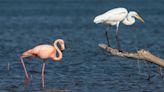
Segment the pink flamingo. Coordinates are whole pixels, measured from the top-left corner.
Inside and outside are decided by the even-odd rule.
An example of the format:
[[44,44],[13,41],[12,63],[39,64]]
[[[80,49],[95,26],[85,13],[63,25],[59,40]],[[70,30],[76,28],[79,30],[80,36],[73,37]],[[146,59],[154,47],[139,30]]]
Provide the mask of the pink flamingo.
[[[21,62],[23,66],[26,78],[27,81],[29,79],[28,74],[26,70],[25,64],[24,63],[23,58],[27,57],[34,56],[38,57],[44,60],[49,59],[47,58],[51,58],[55,61],[58,61],[62,59],[63,55],[62,56],[62,51],[64,51],[65,47],[64,42],[65,41],[61,39],[57,39],[54,43],[54,46],[45,44],[37,46],[32,49],[29,50],[25,52],[20,56]],[[42,67],[42,76],[41,74],[42,78],[42,88],[44,88],[44,76],[45,62],[43,62]],[[58,47],[57,44],[59,44],[61,48],[61,51]],[[56,55],[57,53],[58,55],[58,56]]]

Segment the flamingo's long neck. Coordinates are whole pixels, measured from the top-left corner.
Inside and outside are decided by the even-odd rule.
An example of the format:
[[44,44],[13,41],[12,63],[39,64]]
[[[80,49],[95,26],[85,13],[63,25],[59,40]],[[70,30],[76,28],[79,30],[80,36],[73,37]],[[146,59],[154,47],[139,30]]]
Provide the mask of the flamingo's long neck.
[[123,21],[122,23],[126,25],[131,25],[135,23],[135,19],[131,13],[130,11],[127,16]]
[[60,50],[57,45],[58,41],[59,40],[55,41],[54,46],[58,54],[58,56],[56,56],[56,52],[54,56],[53,54],[53,58],[52,56],[53,60],[57,61],[61,60],[63,56],[61,51]]

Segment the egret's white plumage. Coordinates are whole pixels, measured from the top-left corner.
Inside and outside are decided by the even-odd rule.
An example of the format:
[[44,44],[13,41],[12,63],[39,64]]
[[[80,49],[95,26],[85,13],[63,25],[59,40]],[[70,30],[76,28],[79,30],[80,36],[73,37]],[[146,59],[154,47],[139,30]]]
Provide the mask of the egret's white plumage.
[[96,24],[101,23],[109,24],[112,25],[116,25],[117,23],[118,22],[119,22],[124,19],[127,15],[128,14],[127,9],[123,8],[115,8],[117,9],[113,9],[108,11],[107,12],[96,17],[95,17],[94,21]]
[[135,23],[135,18],[136,18],[142,21],[143,22],[145,21],[137,14],[138,13],[134,11],[130,11],[129,14],[126,8],[115,8],[113,9],[112,9],[106,12],[105,13],[95,17],[94,22],[94,23],[98,24],[99,23],[109,24],[113,26],[118,24],[118,27],[120,22],[121,22],[126,25],[131,25]]
[[[94,23],[98,24],[99,23],[108,24],[112,26],[116,26],[116,37],[118,49],[120,47],[118,42],[118,38],[117,33],[118,35],[118,29],[120,22],[121,22],[126,25],[131,25],[135,23],[135,18],[139,19],[140,20],[144,23],[144,20],[137,14],[138,13],[134,11],[130,11],[129,14],[126,8],[116,8],[112,9],[108,11],[103,14],[96,16],[94,20]],[[108,45],[109,45],[109,41],[108,41]],[[107,36],[107,40],[108,40],[108,38]],[[107,31],[106,34],[107,35]]]

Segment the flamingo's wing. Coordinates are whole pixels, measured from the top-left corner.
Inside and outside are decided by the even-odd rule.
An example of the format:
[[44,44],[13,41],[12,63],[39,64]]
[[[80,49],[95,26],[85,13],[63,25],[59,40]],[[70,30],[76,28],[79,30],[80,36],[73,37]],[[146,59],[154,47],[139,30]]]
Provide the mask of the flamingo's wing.
[[49,58],[50,54],[52,54],[53,51],[54,53],[54,49],[55,50],[53,46],[44,44],[42,45],[40,45],[33,48],[33,52],[38,56],[43,59],[48,58]]

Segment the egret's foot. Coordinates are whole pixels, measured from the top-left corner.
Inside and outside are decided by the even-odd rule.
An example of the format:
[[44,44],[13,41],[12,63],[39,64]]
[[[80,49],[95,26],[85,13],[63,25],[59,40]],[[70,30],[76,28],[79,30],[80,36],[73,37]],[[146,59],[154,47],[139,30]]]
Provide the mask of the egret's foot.
[[108,47],[110,47],[110,44],[108,42]]
[[123,50],[119,49],[118,50],[119,52],[123,52]]
[[121,44],[117,43],[117,50],[118,48],[119,52],[123,52],[123,50],[122,50],[120,45]]
[[123,52],[123,50],[117,47],[117,49],[119,52]]

